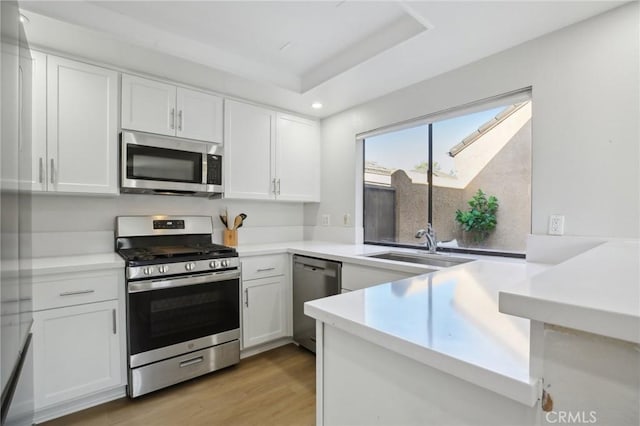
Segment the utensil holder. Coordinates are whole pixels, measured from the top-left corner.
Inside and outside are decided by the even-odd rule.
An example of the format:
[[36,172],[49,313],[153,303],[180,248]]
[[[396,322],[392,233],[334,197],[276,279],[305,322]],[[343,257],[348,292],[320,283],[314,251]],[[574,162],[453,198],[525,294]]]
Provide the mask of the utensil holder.
[[237,237],[238,239],[238,234],[237,230],[233,229],[234,230],[224,229],[223,234],[223,244],[227,246],[237,247],[238,242]]

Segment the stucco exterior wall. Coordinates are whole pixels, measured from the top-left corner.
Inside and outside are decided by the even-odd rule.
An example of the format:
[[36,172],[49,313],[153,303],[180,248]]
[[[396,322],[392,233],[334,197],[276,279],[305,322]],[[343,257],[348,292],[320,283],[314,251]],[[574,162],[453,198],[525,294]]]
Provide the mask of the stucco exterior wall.
[[[525,251],[526,237],[531,231],[531,121],[529,120],[514,136],[509,142],[464,189],[459,189],[433,186],[433,224],[440,242],[456,238],[461,246],[486,248],[521,252]],[[425,227],[427,223],[428,185],[413,183],[404,171],[398,170],[391,175],[391,186],[396,189],[396,227],[397,241],[404,243],[420,243],[424,240],[416,240],[414,236],[417,230]],[[472,236],[465,235],[460,226],[455,220],[456,209],[467,210],[467,202],[479,189],[486,193],[497,197],[500,205],[497,212],[497,227],[483,242],[475,242]]]
[[500,203],[497,213],[497,225],[495,229],[486,240],[478,244],[474,244],[473,239],[465,237],[459,230],[458,235],[465,246],[476,246],[513,251],[526,251],[526,237],[531,231],[531,120],[529,120],[511,140],[470,183],[463,191],[463,199],[465,204],[461,209],[467,209],[466,203],[480,188],[489,195],[495,195]]

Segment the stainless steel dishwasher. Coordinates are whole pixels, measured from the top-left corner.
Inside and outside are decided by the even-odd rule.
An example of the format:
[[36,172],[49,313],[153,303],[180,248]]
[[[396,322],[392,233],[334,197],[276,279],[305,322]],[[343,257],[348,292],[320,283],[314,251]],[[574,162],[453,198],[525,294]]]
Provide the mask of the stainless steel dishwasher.
[[293,337],[295,342],[316,353],[315,320],[305,315],[303,306],[305,302],[341,293],[341,263],[298,255],[293,255]]

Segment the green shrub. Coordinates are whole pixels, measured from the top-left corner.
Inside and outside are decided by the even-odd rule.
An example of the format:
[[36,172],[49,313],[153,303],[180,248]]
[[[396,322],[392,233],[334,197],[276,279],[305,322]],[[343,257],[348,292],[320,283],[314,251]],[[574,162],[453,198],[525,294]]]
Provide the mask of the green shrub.
[[469,210],[465,211],[457,210],[455,216],[456,221],[462,226],[463,230],[472,234],[475,241],[483,241],[497,225],[496,214],[499,204],[496,196],[489,196],[489,198],[480,188],[473,197],[468,202]]

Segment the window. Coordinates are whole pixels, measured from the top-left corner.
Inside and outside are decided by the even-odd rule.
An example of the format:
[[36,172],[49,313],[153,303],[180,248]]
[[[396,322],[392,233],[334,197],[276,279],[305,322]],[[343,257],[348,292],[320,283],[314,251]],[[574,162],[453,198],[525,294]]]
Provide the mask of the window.
[[531,100],[521,95],[465,110],[421,120],[403,128],[364,138],[364,238],[366,243],[385,243],[395,245],[424,246],[424,237],[416,239],[416,232],[431,223],[435,229],[439,245],[455,251],[475,249],[502,252],[524,253],[527,235],[531,228],[530,184],[531,180]]

